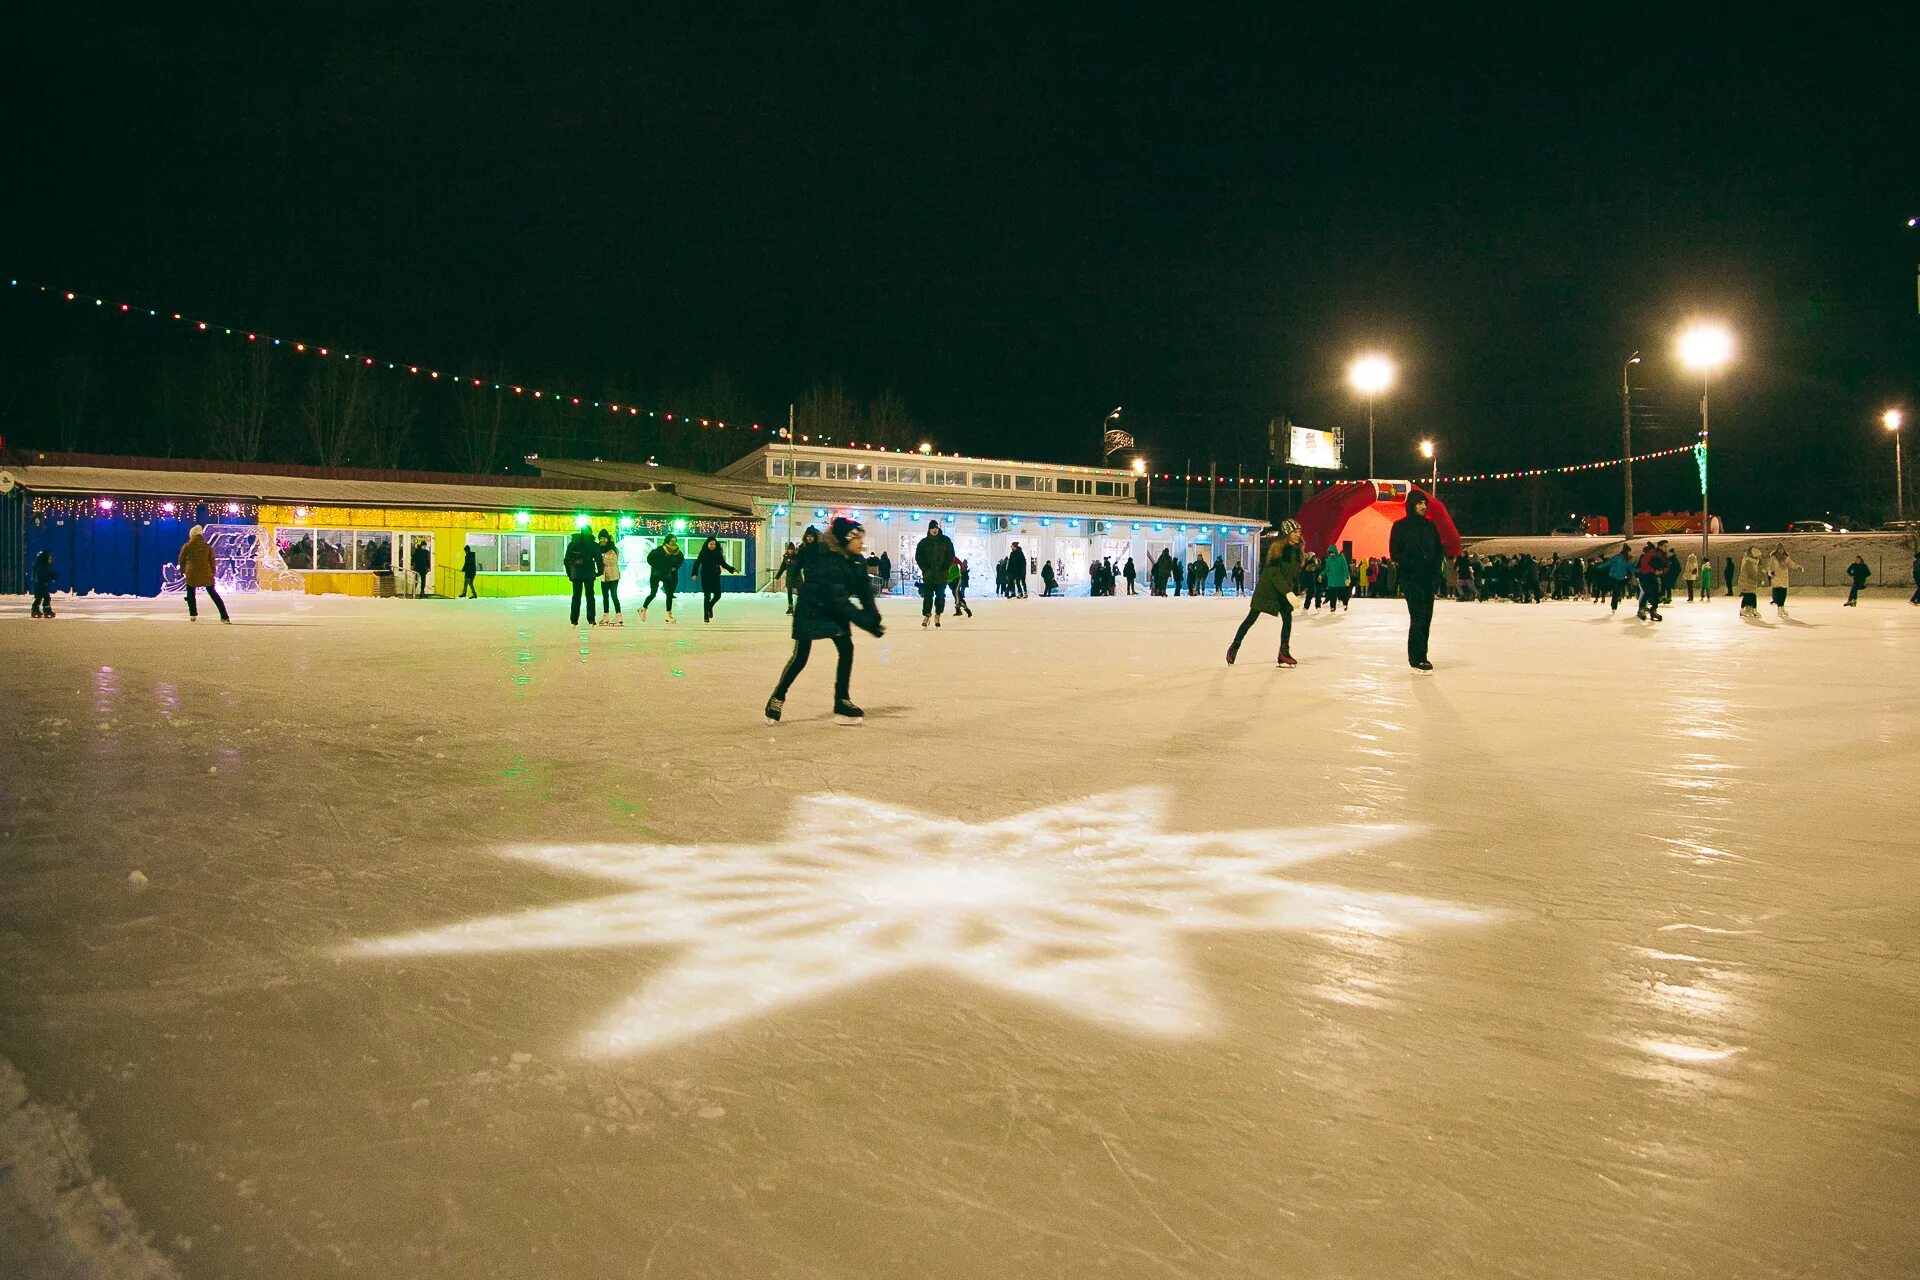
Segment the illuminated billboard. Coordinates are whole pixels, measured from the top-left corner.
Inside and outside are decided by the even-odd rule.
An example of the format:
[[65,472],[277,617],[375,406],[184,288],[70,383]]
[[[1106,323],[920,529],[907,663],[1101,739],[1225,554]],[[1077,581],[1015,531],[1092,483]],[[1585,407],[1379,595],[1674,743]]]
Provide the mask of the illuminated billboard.
[[1341,441],[1337,433],[1310,429],[1288,423],[1286,464],[1318,469],[1337,470],[1341,467]]

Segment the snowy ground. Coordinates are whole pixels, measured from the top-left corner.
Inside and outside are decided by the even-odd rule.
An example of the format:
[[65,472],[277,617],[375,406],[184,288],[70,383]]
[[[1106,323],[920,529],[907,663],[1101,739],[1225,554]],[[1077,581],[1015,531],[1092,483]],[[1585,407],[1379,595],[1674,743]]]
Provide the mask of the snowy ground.
[[[923,632],[900,601],[884,641],[862,639],[855,688],[870,723],[841,729],[827,718],[830,654],[817,656],[775,729],[758,712],[788,645],[777,601],[725,599],[720,622],[576,632],[553,601],[233,600],[238,625],[186,624],[179,602],[71,601],[52,624],[0,603],[0,1045],[37,1105],[78,1120],[102,1197],[115,1194],[184,1277],[1899,1276],[1920,1266],[1920,860],[1911,821],[1920,766],[1920,611],[1883,592],[1857,610],[1809,596],[1789,623],[1739,621],[1730,602],[1673,606],[1659,627],[1584,604],[1439,606],[1431,676],[1405,668],[1399,601],[1299,623],[1294,671],[1271,666],[1277,623],[1261,620],[1238,667],[1221,663],[1237,601],[980,599],[977,619]],[[0,1153],[0,1185],[34,1175],[18,1151]]]

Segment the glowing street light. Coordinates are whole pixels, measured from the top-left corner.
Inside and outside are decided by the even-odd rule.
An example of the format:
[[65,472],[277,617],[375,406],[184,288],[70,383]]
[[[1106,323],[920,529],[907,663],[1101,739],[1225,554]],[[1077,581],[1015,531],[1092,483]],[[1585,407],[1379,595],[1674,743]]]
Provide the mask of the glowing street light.
[[1357,359],[1349,366],[1348,377],[1351,386],[1366,397],[1368,409],[1369,453],[1368,475],[1371,479],[1375,474],[1374,435],[1374,399],[1393,385],[1396,372],[1394,364],[1387,357],[1376,354],[1366,354]]
[[1903,469],[1902,464],[1900,431],[1904,423],[1904,417],[1902,411],[1896,408],[1890,408],[1883,413],[1881,420],[1883,427],[1893,434],[1896,447],[1895,467],[1896,477],[1896,520],[1904,526]]
[[1422,439],[1419,443],[1418,448],[1420,455],[1432,463],[1430,484],[1437,486],[1437,450],[1435,442],[1431,439]]
[[1136,455],[1131,462],[1131,471],[1137,477],[1144,478],[1146,489],[1145,499],[1148,506],[1152,506],[1151,491],[1152,478],[1148,470],[1148,465],[1144,457]]
[[1699,469],[1702,492],[1702,530],[1701,563],[1710,564],[1710,527],[1708,450],[1709,440],[1709,385],[1711,376],[1731,360],[1734,349],[1733,335],[1721,324],[1701,321],[1690,326],[1680,335],[1677,348],[1682,364],[1701,375],[1703,388],[1700,403]]

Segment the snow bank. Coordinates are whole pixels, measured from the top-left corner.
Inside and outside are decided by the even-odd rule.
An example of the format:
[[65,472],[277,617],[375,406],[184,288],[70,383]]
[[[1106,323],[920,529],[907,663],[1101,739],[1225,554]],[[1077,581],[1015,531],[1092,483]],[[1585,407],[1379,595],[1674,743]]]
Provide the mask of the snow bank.
[[21,1077],[7,1061],[0,1059],[0,1222],[0,1275],[48,1280],[177,1280],[179,1272],[144,1240],[133,1215],[106,1180],[93,1174],[88,1163],[86,1138],[72,1113],[31,1102]]

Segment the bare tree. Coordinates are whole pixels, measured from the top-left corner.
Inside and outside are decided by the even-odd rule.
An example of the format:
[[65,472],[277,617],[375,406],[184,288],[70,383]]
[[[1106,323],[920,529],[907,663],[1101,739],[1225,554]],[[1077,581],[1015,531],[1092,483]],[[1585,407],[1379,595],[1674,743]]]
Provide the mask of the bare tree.
[[368,457],[374,466],[387,469],[398,469],[407,453],[410,441],[419,421],[421,410],[420,400],[413,383],[408,380],[387,379],[383,384],[368,387],[363,394],[362,435]]
[[216,351],[207,376],[201,413],[208,452],[217,458],[249,462],[259,461],[264,447],[267,425],[272,416],[274,395],[272,360],[265,348],[257,345],[241,350],[227,348]]
[[884,390],[866,406],[861,438],[871,443],[898,448],[912,448],[918,433],[901,396],[891,390]]
[[857,403],[838,378],[828,382],[816,381],[801,393],[795,408],[795,429],[804,438],[813,443],[827,442],[844,444],[856,434],[861,421]]
[[300,416],[315,462],[326,467],[345,466],[362,434],[364,405],[362,379],[357,367],[342,362],[324,363],[310,371]]
[[78,448],[93,411],[96,388],[96,364],[91,354],[75,348],[58,357],[54,363],[54,409],[60,449],[71,452]]
[[453,464],[463,471],[477,475],[491,473],[503,455],[510,425],[508,393],[490,389],[501,375],[496,369],[483,388],[458,388],[453,430],[448,441]]

